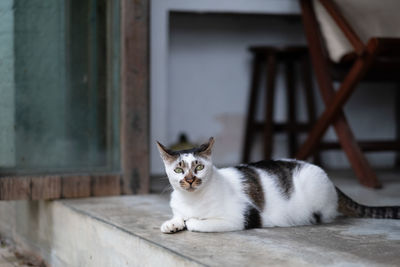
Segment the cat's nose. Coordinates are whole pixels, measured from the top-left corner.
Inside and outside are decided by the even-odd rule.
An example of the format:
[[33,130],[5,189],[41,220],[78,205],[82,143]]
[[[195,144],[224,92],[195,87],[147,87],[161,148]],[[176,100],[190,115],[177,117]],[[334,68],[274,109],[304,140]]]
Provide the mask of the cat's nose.
[[185,177],[185,181],[189,183],[190,184],[192,184],[194,182],[195,178],[196,177]]

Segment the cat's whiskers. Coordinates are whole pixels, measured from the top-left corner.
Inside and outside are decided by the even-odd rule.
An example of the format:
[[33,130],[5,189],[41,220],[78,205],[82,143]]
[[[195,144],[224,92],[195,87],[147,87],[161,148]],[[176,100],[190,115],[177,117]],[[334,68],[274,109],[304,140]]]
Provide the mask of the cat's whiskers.
[[[163,194],[167,192],[172,192],[173,190],[173,189],[172,185],[168,182],[169,183],[165,185],[165,186],[161,192],[161,194]],[[169,176],[165,176],[158,178],[160,182],[163,182],[165,180],[169,180],[168,177]]]
[[170,185],[166,185],[163,189],[161,193],[159,194],[163,194],[167,192],[172,192],[173,191],[173,187]]

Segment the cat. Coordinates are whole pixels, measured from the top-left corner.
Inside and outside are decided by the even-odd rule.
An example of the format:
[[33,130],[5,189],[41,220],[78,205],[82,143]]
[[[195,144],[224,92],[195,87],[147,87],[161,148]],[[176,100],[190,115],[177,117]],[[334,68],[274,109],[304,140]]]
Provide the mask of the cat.
[[215,140],[211,137],[208,142],[190,150],[174,151],[168,149],[157,141],[157,144],[169,181],[173,188],[170,203],[173,213],[173,218],[163,223],[160,229],[164,233],[173,233],[183,230],[202,232],[223,232],[265,227],[285,227],[325,223],[331,222],[340,214],[353,217],[400,219],[400,207],[368,207],[355,202],[334,186],[323,169],[313,164],[292,159],[270,160],[219,169],[212,164],[212,148]]

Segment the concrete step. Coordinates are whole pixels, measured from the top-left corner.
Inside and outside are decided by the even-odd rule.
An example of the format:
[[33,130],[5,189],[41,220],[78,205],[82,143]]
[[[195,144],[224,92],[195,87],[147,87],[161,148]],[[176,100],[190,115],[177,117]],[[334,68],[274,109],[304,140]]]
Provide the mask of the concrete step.
[[[261,229],[224,233],[196,233],[184,231],[176,234],[162,234],[159,229],[162,222],[170,218],[170,212],[167,195],[147,195],[145,196],[128,196],[35,202],[21,201],[0,203],[0,233],[9,233],[19,243],[41,255],[52,266],[221,266],[347,266],[351,265],[374,266],[400,266],[400,220],[341,219],[332,224],[302,227]],[[389,197],[384,204],[399,203],[398,193],[397,198]],[[371,195],[384,193],[366,189]],[[396,182],[398,192],[400,184]]]
[[76,221],[65,226],[72,229],[64,232],[77,232],[75,248],[81,247],[79,255],[80,263],[84,260],[85,264],[79,266],[103,266],[128,266],[194,266],[198,265],[221,266],[307,266],[338,265],[347,266],[351,264],[364,265],[400,265],[398,254],[400,250],[400,222],[394,220],[342,219],[333,224],[316,226],[261,229],[227,233],[195,233],[186,231],[175,234],[162,234],[159,229],[162,222],[170,217],[170,212],[167,199],[158,195],[74,200],[63,201],[59,203],[65,211],[75,212],[74,217],[80,217],[80,222]]

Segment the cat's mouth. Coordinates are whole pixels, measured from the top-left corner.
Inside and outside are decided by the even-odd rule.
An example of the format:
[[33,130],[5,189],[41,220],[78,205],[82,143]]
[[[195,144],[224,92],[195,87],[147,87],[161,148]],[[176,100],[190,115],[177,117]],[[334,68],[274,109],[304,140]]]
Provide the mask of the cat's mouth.
[[194,191],[201,185],[202,181],[201,179],[195,178],[194,177],[193,181],[189,182],[184,179],[180,180],[179,185],[180,183],[181,188],[189,192],[193,192]]

